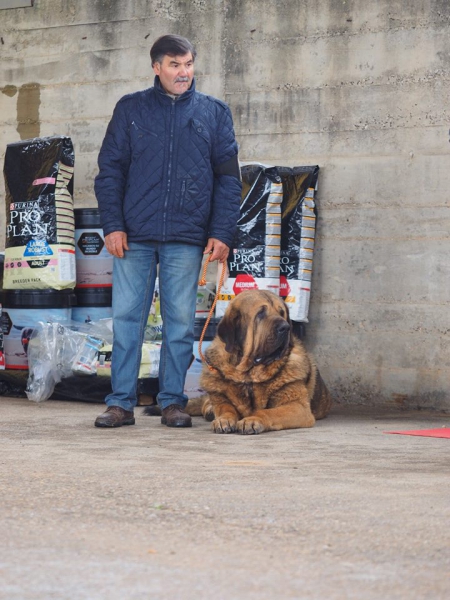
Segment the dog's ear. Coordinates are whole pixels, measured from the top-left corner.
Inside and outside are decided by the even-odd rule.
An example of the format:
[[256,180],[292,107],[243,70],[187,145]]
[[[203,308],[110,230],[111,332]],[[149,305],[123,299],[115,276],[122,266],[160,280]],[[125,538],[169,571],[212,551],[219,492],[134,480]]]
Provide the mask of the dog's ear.
[[283,303],[285,311],[285,316],[286,320],[291,326],[292,329],[292,323],[290,318],[290,314],[288,305],[283,301]]
[[245,337],[243,330],[240,313],[236,311],[225,315],[220,321],[217,330],[218,337],[225,343],[225,350],[231,354],[241,354]]
[[292,322],[290,318],[290,314],[288,305],[284,302],[284,307],[286,311],[286,321],[289,322],[291,335],[290,336],[289,347],[292,349],[294,345],[294,339],[293,335],[294,331],[294,327]]

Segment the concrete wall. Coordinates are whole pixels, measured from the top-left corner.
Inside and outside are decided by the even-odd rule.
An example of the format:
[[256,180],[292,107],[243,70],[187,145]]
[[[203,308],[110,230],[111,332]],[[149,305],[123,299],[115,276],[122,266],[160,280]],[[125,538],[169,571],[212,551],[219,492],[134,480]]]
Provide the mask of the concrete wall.
[[189,37],[198,44],[197,78],[199,90],[224,98],[232,107],[242,160],[286,165],[319,164],[319,222],[307,340],[333,393],[340,402],[450,409],[450,256],[448,102],[450,87],[450,3],[446,0],[283,0],[136,0],[130,3],[117,0],[36,0],[33,9],[0,10],[0,161],[8,142],[39,135],[64,134],[72,136],[76,151],[75,199],[77,207],[95,205],[93,190],[97,153],[114,105],[121,95],[152,84],[148,51],[156,36],[172,31]]

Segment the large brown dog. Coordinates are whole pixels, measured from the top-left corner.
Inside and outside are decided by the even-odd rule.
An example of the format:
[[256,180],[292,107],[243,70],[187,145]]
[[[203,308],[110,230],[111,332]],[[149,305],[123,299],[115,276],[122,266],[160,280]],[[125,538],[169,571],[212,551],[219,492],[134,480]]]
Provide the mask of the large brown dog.
[[287,308],[283,300],[270,292],[257,290],[242,292],[233,299],[219,324],[215,338],[205,353],[206,363],[203,368],[200,385],[208,394],[203,407],[203,415],[212,422],[213,432],[220,433],[258,434],[265,431],[295,428],[312,427],[317,419],[324,418],[330,410],[331,398],[313,359],[307,354],[301,342],[294,336]]

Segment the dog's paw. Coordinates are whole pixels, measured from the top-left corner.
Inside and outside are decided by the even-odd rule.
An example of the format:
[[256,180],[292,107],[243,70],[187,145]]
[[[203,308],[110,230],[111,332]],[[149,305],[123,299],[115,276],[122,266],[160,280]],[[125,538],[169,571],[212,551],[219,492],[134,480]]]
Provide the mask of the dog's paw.
[[213,421],[215,416],[213,407],[209,399],[204,402],[202,410],[202,414],[205,420],[210,422]]
[[249,416],[237,422],[237,432],[241,434],[251,435],[263,433],[266,429],[266,428],[262,420],[258,417],[253,416]]
[[236,422],[227,418],[216,418],[212,423],[212,428],[215,433],[234,433],[236,430]]

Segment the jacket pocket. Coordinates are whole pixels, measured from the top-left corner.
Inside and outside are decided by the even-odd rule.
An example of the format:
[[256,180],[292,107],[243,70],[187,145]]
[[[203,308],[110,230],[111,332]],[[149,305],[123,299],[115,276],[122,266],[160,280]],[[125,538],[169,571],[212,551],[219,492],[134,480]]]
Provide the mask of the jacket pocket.
[[143,153],[150,144],[154,144],[158,139],[158,135],[150,130],[143,127],[139,124],[133,121],[130,126],[130,135],[133,155],[137,158]]
[[132,131],[138,138],[142,138],[146,135],[151,135],[155,137],[159,136],[153,131],[137,123],[135,122],[137,121],[132,121],[131,125],[130,127]]
[[192,127],[195,134],[207,142],[209,146],[211,140],[210,133],[208,129],[205,124],[201,121],[197,119],[193,118],[192,121]]

